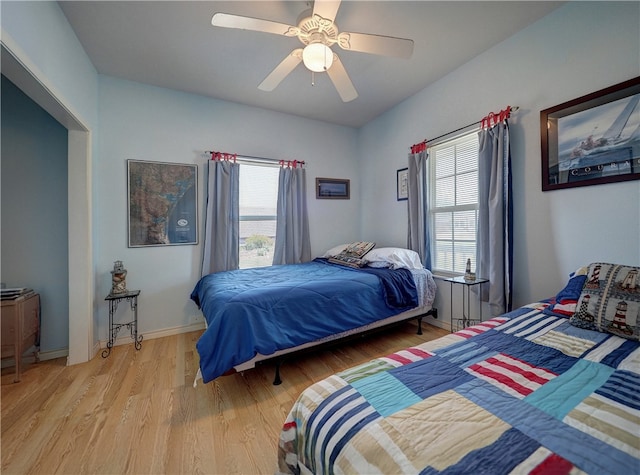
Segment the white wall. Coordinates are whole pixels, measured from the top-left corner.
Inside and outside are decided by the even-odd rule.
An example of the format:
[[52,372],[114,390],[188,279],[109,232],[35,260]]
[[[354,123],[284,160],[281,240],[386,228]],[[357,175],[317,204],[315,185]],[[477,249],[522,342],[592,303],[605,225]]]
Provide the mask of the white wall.
[[[566,283],[567,275],[581,265],[599,260],[640,265],[640,182],[636,181],[545,192],[541,192],[541,170],[539,112],[544,109],[640,75],[640,4],[636,2],[571,2],[471,61],[364,127],[359,132],[363,176],[361,225],[363,237],[387,244],[402,245],[406,243],[406,202],[395,202],[395,169],[406,167],[408,146],[477,121],[491,111],[498,111],[508,105],[521,107],[511,118],[514,195],[514,224],[515,257],[514,299],[517,306],[554,295]],[[437,303],[448,314],[449,289],[447,284],[442,284]],[[385,226],[380,225],[380,216],[385,216]]]
[[3,0],[0,4],[2,35],[2,42],[20,56],[20,60],[24,62],[67,108],[88,127],[92,128],[96,124],[97,112],[97,73],[84,51],[57,2],[51,1],[32,2]]
[[[354,218],[360,212],[357,152],[357,133],[355,129],[325,123],[108,77],[100,76],[100,133],[98,157],[94,170],[96,179],[95,222],[100,244],[95,260],[98,271],[96,299],[104,298],[109,291],[113,261],[122,260],[128,271],[127,288],[142,290],[139,300],[139,328],[142,333],[190,325],[200,319],[200,312],[188,298],[199,277],[204,233],[205,158],[202,151],[211,150],[280,159],[299,159],[307,162],[307,192],[313,255],[317,255],[336,244],[357,239],[359,235],[359,222]],[[199,164],[199,245],[127,248],[127,206],[126,159]],[[349,200],[315,200],[314,182],[319,177],[351,178],[353,199]],[[100,340],[106,340],[107,306],[98,306]]]

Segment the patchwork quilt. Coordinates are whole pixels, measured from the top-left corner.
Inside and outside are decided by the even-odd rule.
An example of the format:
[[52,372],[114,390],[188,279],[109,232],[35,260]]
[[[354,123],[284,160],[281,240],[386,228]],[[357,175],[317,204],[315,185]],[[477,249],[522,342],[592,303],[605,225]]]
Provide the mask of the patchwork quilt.
[[437,340],[413,347],[336,374],[307,388],[297,399],[286,420],[279,440],[278,473],[365,473],[370,474],[503,473],[562,473],[625,474],[640,473],[640,344],[614,335],[571,326],[566,317],[543,312],[548,304],[540,301]]

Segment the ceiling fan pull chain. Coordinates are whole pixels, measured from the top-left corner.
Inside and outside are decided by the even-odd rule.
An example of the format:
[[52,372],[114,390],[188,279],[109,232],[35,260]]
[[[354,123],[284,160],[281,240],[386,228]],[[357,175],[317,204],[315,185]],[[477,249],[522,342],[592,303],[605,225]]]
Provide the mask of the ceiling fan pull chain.
[[329,48],[325,48],[324,51],[324,71],[327,72],[330,65],[328,67],[327,50],[333,55],[333,53],[331,49]]
[[315,86],[315,72],[311,71],[311,85],[314,86]]

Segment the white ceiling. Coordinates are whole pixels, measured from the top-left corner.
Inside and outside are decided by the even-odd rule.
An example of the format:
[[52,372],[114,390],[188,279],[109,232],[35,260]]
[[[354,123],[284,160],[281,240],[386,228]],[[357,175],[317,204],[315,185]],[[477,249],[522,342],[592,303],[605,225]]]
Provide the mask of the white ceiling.
[[316,74],[315,86],[311,86],[311,73],[301,64],[272,92],[263,92],[256,87],[291,51],[301,45],[298,39],[264,33],[215,27],[211,26],[211,16],[217,12],[231,13],[296,25],[299,14],[311,6],[308,1],[59,1],[60,6],[98,72],[102,74],[353,127],[360,127],[476,56],[544,16],[565,2],[541,1],[366,1],[344,0],[334,21],[340,30],[414,39],[414,50],[411,59],[399,59],[341,50],[337,45],[332,48],[340,57],[359,95],[353,102],[343,103],[325,73]]

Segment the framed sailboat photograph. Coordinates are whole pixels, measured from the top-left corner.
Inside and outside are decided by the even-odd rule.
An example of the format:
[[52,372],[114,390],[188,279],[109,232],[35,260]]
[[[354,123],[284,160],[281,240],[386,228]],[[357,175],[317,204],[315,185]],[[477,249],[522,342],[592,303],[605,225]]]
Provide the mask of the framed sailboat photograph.
[[640,179],[640,76],[630,80],[544,110],[540,114],[542,173],[542,187],[543,191]]

